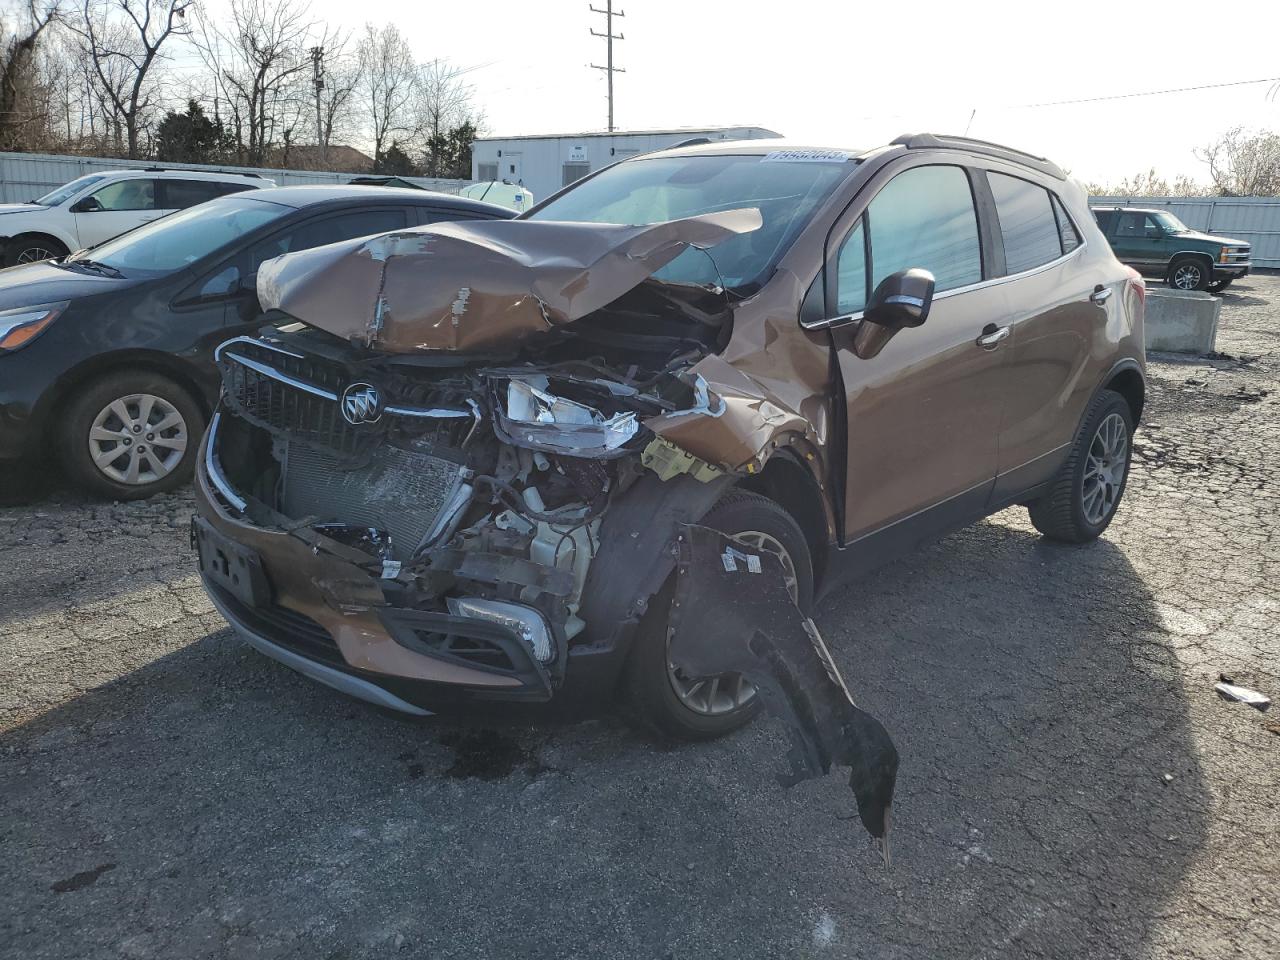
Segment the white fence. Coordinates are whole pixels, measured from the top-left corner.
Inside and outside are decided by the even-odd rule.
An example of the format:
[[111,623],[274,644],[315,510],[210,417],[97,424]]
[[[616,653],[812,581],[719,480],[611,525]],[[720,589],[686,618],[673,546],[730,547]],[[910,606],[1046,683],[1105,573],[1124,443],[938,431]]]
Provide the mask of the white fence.
[[[362,174],[281,169],[236,167],[228,165],[203,165],[106,158],[0,152],[0,202],[7,203],[30,201],[84,174],[110,170],[158,168],[169,170],[221,171],[256,174],[271,179],[279,186],[306,184],[343,184]],[[457,193],[473,181],[465,180],[404,177],[404,179],[426,189],[449,193]]]
[[1280,270],[1280,197],[1200,198],[1176,197],[1111,197],[1090,197],[1090,205],[1125,205],[1169,210],[1190,227],[1207,233],[1251,242],[1251,261],[1255,267]]

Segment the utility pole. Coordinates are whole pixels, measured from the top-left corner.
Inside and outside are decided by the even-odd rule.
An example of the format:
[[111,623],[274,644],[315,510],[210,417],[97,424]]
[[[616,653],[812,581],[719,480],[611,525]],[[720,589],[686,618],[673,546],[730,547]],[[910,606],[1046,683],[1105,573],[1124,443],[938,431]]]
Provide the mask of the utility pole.
[[614,109],[613,74],[626,71],[613,65],[613,41],[626,39],[622,33],[614,35],[612,31],[612,20],[616,17],[620,18],[625,16],[624,11],[613,12],[612,7],[612,0],[606,0],[606,7],[602,10],[589,4],[590,12],[606,15],[606,32],[600,33],[591,28],[590,32],[593,36],[605,38],[607,46],[607,63],[603,66],[591,64],[592,68],[605,71],[607,76],[608,122],[608,130],[611,134],[614,130]]
[[317,138],[319,149],[320,165],[323,170],[327,165],[327,145],[325,140],[322,116],[321,93],[324,86],[324,49],[320,46],[310,48],[310,54],[313,65],[313,81],[314,87],[317,130]]

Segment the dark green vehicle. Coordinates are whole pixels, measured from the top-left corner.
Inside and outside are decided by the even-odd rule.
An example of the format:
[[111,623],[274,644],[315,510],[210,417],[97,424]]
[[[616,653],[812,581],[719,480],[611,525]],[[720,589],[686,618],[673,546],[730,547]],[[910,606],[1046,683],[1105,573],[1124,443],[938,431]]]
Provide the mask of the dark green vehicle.
[[1209,235],[1189,228],[1167,210],[1120,207],[1094,207],[1092,212],[1118,259],[1145,275],[1163,277],[1172,288],[1216,292],[1226,288],[1232,281],[1249,274],[1251,246],[1248,242]]

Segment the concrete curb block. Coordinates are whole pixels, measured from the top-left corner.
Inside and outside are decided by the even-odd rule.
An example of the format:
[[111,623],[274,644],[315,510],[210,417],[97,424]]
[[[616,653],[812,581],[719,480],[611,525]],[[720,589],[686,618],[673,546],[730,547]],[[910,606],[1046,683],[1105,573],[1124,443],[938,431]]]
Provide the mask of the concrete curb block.
[[1145,320],[1145,348],[1154,351],[1202,355],[1214,352],[1222,299],[1203,292],[1174,290],[1165,288],[1147,287]]

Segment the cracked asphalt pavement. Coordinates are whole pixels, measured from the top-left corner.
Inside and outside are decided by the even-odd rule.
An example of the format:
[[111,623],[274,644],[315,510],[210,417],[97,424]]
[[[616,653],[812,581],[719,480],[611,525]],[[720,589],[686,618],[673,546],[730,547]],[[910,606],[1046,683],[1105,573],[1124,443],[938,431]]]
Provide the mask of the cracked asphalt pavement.
[[782,790],[771,777],[785,766],[782,730],[768,721],[716,743],[661,750],[614,717],[543,727],[483,727],[399,720],[304,680],[239,643],[204,598],[188,554],[187,493],[124,506],[92,502],[50,481],[38,495],[0,512],[0,958],[518,957],[1213,958],[1280,957],[1280,718],[1215,696],[1217,676],[1280,696],[1280,277],[1253,277],[1227,290],[1215,358],[1152,357],[1149,407],[1122,513],[1100,543],[1072,549],[1039,540],[1019,508],[1004,512],[836,594],[816,615],[861,705],[885,721],[903,756],[887,870],[854,819],[849,789],[835,776]]

